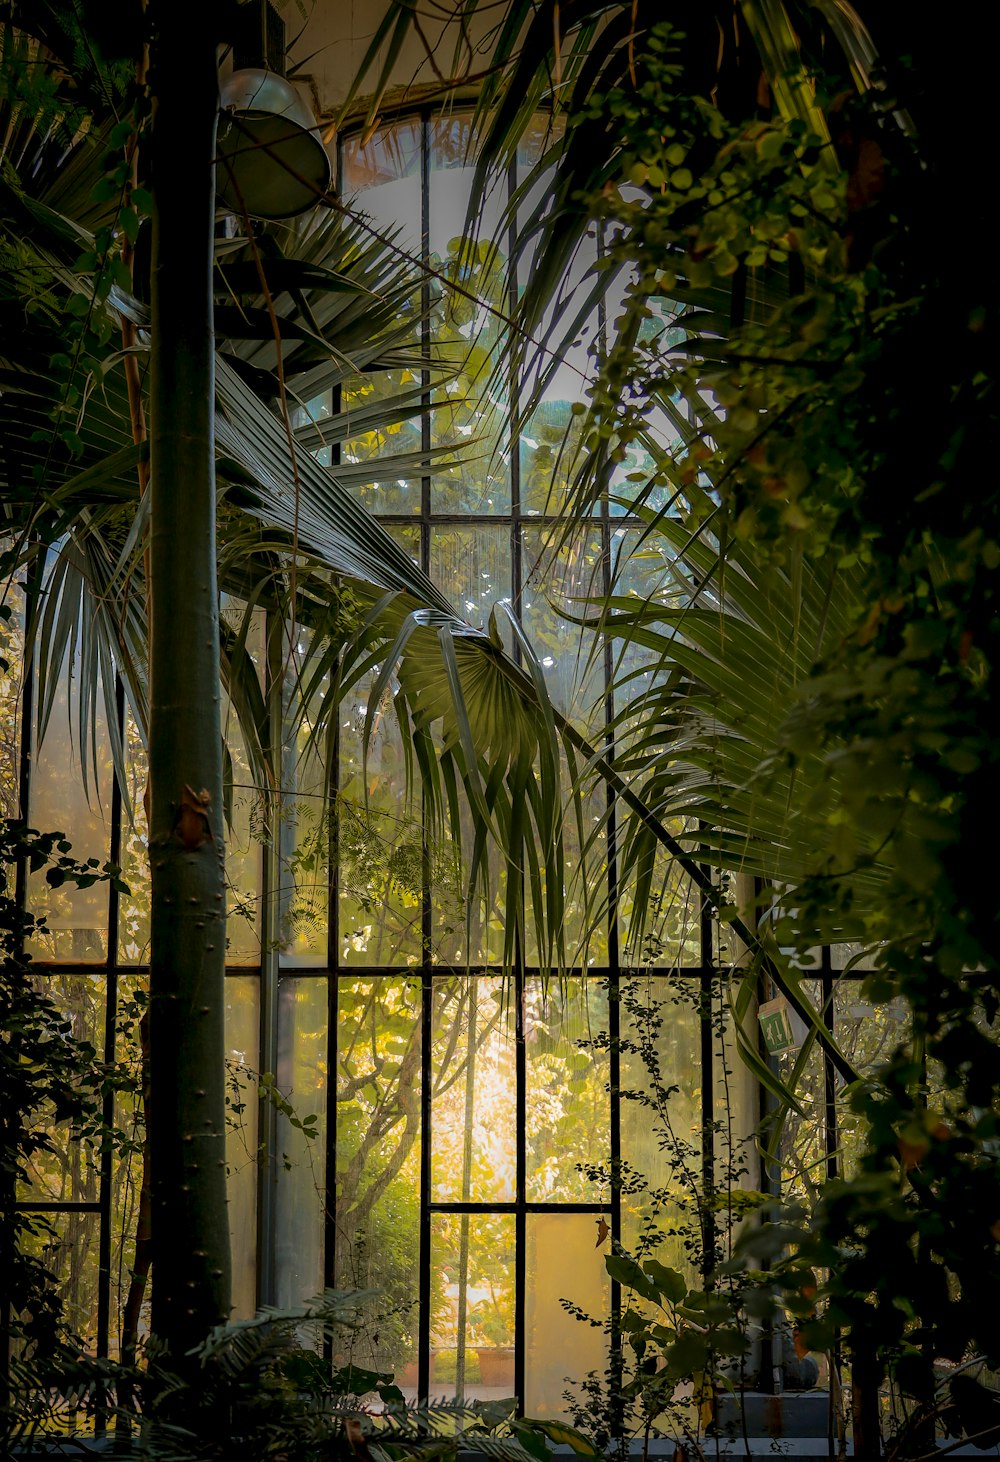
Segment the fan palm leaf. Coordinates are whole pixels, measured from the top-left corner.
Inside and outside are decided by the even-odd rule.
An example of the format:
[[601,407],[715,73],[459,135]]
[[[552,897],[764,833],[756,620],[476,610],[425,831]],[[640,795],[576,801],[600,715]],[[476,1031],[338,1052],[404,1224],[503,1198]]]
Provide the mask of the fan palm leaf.
[[[601,603],[597,625],[629,646],[640,646],[649,659],[621,683],[623,707],[615,722],[620,767],[639,789],[644,802],[662,816],[693,819],[692,848],[702,860],[790,888],[816,872],[816,849],[833,845],[831,815],[839,800],[835,748],[803,747],[793,765],[780,753],[785,729],[815,666],[844,642],[853,629],[863,590],[857,570],[803,566],[797,576],[772,568],[764,576],[745,547],[730,544],[723,562],[702,535],[693,542],[681,520],[664,518],[655,529],[667,557],[700,576],[698,590],[681,581],[688,603],[674,608],[659,595],[644,601],[617,595]],[[878,834],[874,831],[849,868],[841,865],[832,851],[827,872],[850,880],[859,917],[878,899],[887,872],[878,862]],[[627,867],[649,859],[649,833],[634,820],[623,830],[623,857]],[[850,938],[850,930],[825,930],[826,939]]]
[[[564,860],[560,755],[593,767],[713,902],[720,897],[703,871],[607,756],[594,748],[548,699],[541,669],[521,635],[519,665],[497,630],[473,631],[388,533],[362,510],[352,489],[360,474],[324,469],[311,457],[317,438],[316,422],[291,418],[277,378],[278,357],[286,384],[302,403],[386,362],[429,370],[412,344],[415,313],[405,308],[414,284],[380,243],[365,244],[352,226],[331,215],[305,233],[225,249],[218,274],[226,333],[219,345],[217,430],[224,495],[222,561],[233,573],[225,587],[267,607],[289,605],[300,623],[322,625],[331,596],[330,574],[352,580],[362,610],[358,624],[334,651],[316,634],[297,674],[330,686],[316,726],[333,726],[336,698],[362,674],[374,675],[379,694],[368,701],[369,730],[383,692],[394,696],[438,828],[448,819],[458,845],[464,816],[471,817],[470,892],[488,885],[490,844],[504,847],[506,864],[505,957],[510,962],[525,943],[524,902],[533,910],[543,962],[563,963]],[[15,332],[9,375],[25,397],[26,411],[3,423],[10,528],[20,539],[19,562],[60,531],[74,547],[58,559],[58,592],[44,627],[54,645],[76,645],[74,620],[87,622],[87,670],[121,673],[140,725],[145,694],[139,654],[145,633],[138,490],[120,352],[112,352],[90,390],[71,450],[29,419],[50,425],[58,310],[49,304],[71,291],[96,311],[104,305],[86,298],[87,282],[72,267],[81,229],[60,219],[55,185],[29,239],[46,339]],[[245,638],[230,639],[224,664],[263,785],[278,785],[264,730],[265,712],[248,667]],[[322,425],[327,446],[357,431],[358,417],[342,410]],[[143,351],[144,308],[119,290],[108,304],[136,324]],[[412,388],[387,405],[390,421],[417,405]],[[250,560],[234,551],[248,539],[247,516],[257,520],[259,537]],[[94,727],[97,690],[90,690],[78,724]],[[272,283],[254,293],[254,276],[273,268]],[[20,295],[10,288],[0,303],[12,309]],[[753,931],[740,927],[748,945],[757,942]]]

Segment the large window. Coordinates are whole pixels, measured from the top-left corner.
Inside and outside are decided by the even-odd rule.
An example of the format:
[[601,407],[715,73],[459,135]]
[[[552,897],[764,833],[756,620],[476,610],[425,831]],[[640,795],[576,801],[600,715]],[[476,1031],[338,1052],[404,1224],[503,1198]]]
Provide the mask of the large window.
[[[297,1304],[327,1285],[377,1290],[350,1359],[395,1374],[408,1395],[517,1396],[533,1415],[561,1409],[565,1384],[608,1366],[605,1328],[620,1300],[603,1266],[612,1239],[689,1269],[714,1257],[730,1235],[725,1205],[709,1200],[725,1188],[776,1183],[781,1175],[747,1141],[765,1106],[738,1055],[725,990],[728,953],[707,907],[665,858],[654,876],[663,894],[641,950],[623,948],[629,896],[619,897],[613,822],[603,799],[592,814],[607,830],[601,924],[584,940],[583,898],[567,888],[567,947],[579,950],[575,969],[557,981],[528,948],[513,975],[500,971],[503,931],[498,898],[467,903],[448,851],[427,841],[419,804],[405,797],[403,752],[390,706],[378,707],[370,747],[363,746],[369,684],[344,701],[336,727],[287,714],[278,835],[269,839],[233,714],[227,714],[231,802],[227,1007],[231,1109],[229,1155],[237,1314],[263,1303]],[[588,363],[589,338],[562,361],[534,414],[514,437],[521,401],[499,346],[509,305],[502,249],[490,244],[505,205],[545,144],[545,121],[525,143],[505,189],[486,198],[476,247],[464,240],[470,184],[468,118],[411,117],[341,145],[340,186],[377,229],[422,260],[426,281],[413,309],[413,359],[392,372],[357,377],[341,397],[302,404],[318,429],[331,412],[356,411],[359,431],[337,457],[320,445],[320,460],[350,470],[360,495],[476,626],[504,599],[521,619],[548,676],[552,698],[600,740],[612,710],[613,653],[593,654],[564,610],[591,593],[654,592],[664,565],[631,553],[638,529],[618,502],[595,513],[589,530],[554,549],[567,489],[567,449]],[[34,952],[39,971],[82,1034],[138,1071],[148,926],[142,798],[145,756],[120,690],[109,688],[118,724],[79,727],[69,686],[79,669],[70,645],[54,701],[40,708],[15,621],[5,625],[0,784],[5,814],[66,833],[77,855],[120,862],[132,894],[121,897],[102,884],[70,896],[28,880],[28,904],[46,911],[50,933]],[[115,1154],[65,1150],[33,1174],[22,1203],[47,1221],[36,1241],[53,1255],[73,1321],[100,1355],[119,1352],[133,1257],[142,1167],[142,1112],[135,1103],[115,1113],[135,1141]],[[818,1055],[804,1087],[808,1119],[786,1133],[778,1166],[789,1183],[834,1164],[833,1075]],[[838,974],[827,951],[816,973],[816,998],[837,1028],[872,1033],[852,996],[833,997]],[[366,430],[366,405],[394,396],[402,402],[389,431]],[[125,782],[112,775],[111,730],[125,745]],[[260,621],[254,653],[264,682],[270,626]],[[590,242],[566,288],[571,295],[598,249]],[[381,477],[379,461],[406,453],[407,472]],[[272,674],[270,695],[289,693]]]

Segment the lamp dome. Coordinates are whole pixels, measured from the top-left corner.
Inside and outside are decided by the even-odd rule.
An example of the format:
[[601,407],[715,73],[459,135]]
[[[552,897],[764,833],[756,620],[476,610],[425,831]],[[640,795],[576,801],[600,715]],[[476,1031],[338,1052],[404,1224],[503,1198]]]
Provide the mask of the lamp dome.
[[222,86],[218,153],[218,197],[232,211],[268,219],[288,218],[311,208],[330,187],[332,176],[331,164],[312,113],[294,86],[277,72],[261,68],[247,68],[233,72]]

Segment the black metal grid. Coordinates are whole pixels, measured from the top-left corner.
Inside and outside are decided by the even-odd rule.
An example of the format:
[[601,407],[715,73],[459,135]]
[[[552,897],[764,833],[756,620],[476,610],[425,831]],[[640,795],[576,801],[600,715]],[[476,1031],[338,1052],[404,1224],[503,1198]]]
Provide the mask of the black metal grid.
[[[433,1213],[513,1213],[516,1240],[515,1383],[518,1394],[524,1394],[526,1221],[529,1214],[549,1212],[608,1213],[612,1238],[621,1238],[620,1171],[621,1156],[618,982],[621,976],[617,906],[617,828],[609,792],[607,873],[609,902],[608,963],[585,973],[609,986],[610,1165],[613,1177],[609,1203],[537,1203],[526,1200],[524,1141],[526,1078],[522,1001],[525,979],[543,973],[538,966],[521,963],[514,978],[518,1147],[515,1201],[491,1204],[431,1202],[431,992],[434,979],[455,977],[453,971],[433,961],[430,861],[426,844],[421,912],[422,956],[419,967],[341,965],[336,848],[330,848],[328,961],[326,967],[281,968],[273,925],[280,877],[278,859],[268,847],[261,854],[262,962],[230,964],[227,975],[260,977],[260,1071],[275,1071],[279,986],[287,978],[328,980],[329,1073],[337,1072],[337,994],[339,978],[418,976],[422,991],[422,1111],[420,1159],[421,1202],[419,1272],[419,1391],[427,1396],[430,1386],[431,1221]],[[521,512],[519,451],[511,449],[511,508],[508,514],[432,513],[431,475],[422,476],[419,514],[384,514],[384,523],[419,527],[421,566],[430,573],[432,532],[439,525],[507,525],[511,550],[513,602],[520,613],[524,585],[523,528],[546,529],[559,519]],[[710,1002],[715,975],[711,913],[703,903],[700,914],[701,961],[696,965],[663,973],[697,982],[700,992],[703,1180],[709,1190],[715,1181],[713,1140],[714,1055]],[[99,1293],[96,1348],[101,1357],[109,1352],[112,1229],[110,1153],[101,1157],[98,1203],[24,1201],[24,1210],[44,1212],[98,1211],[100,1217]],[[106,978],[105,1057],[114,1055],[119,975],[144,973],[146,965],[121,962],[117,936],[117,895],[109,889],[107,958],[102,961],[35,961],[38,974],[103,974]],[[257,1231],[258,1301],[273,1302],[275,1291],[275,1216],[278,1163],[261,1164],[258,1186]],[[328,1094],[324,1282],[333,1284],[334,1196],[337,1152],[336,1103],[332,1082]],[[26,673],[22,709],[20,792],[22,817],[29,807],[34,729],[34,676]],[[421,233],[424,262],[429,260],[430,111],[421,114]],[[835,1073],[824,1057],[826,1171],[836,1173]],[[601,535],[604,585],[612,573],[612,533],[630,526],[628,519],[610,516],[606,503],[594,522]],[[110,859],[119,861],[124,800],[116,779],[112,790]],[[260,1134],[270,1151],[277,1151],[278,1133],[274,1107],[262,1102]],[[833,1029],[832,989],[836,974],[825,949],[821,976],[828,1028]],[[615,710],[610,688],[614,654],[609,643],[604,649],[605,722],[608,727]],[[430,379],[425,372],[421,434],[424,451],[430,448]],[[331,794],[339,783],[338,746],[334,747]],[[281,738],[280,703],[272,721],[272,738]],[[516,383],[511,382],[510,422],[516,418]],[[616,1283],[611,1288],[613,1317],[621,1300]],[[23,870],[17,871],[20,898],[26,895]],[[119,718],[124,725],[124,697],[118,688]],[[705,1253],[714,1252],[714,1235],[706,1234]],[[489,966],[477,966],[470,974],[494,973]],[[28,593],[38,593],[40,581],[36,576]],[[774,1183],[774,1173],[762,1173],[763,1182]],[[426,277],[422,299],[430,302]]]

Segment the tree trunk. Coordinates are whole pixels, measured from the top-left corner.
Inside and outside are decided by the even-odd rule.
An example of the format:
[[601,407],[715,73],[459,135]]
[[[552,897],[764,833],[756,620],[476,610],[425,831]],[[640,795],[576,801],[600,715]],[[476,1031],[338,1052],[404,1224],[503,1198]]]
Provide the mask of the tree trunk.
[[150,989],[150,1146],[152,1177],[152,1330],[174,1363],[229,1314],[231,1284],[225,1170],[224,1039],[225,910],[218,604],[216,580],[212,270],[214,208],[214,159],[218,101],[216,51],[219,7],[209,0],[161,0],[154,11],[152,161],[153,206],[150,567],[151,599],[149,779],[152,898]]

